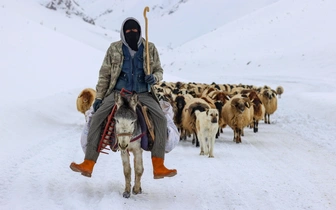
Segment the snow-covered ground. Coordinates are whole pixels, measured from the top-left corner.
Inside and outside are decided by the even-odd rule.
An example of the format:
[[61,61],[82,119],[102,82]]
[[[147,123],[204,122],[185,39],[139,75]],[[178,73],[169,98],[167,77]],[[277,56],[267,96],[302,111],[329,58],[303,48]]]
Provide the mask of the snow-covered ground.
[[[47,0],[1,0],[0,8],[0,87],[3,92],[0,107],[0,161],[3,171],[0,175],[0,209],[8,210],[65,209],[193,209],[201,210],[238,209],[336,209],[336,144],[334,135],[336,123],[336,30],[333,26],[336,15],[336,2],[332,0],[277,0],[254,0],[245,5],[242,1],[217,1],[205,8],[201,1],[149,1],[132,1],[129,7],[121,1],[111,1],[115,12],[97,19],[97,25],[91,25],[74,16],[68,17],[61,11],[48,10],[42,4]],[[267,85],[275,88],[279,85],[283,86],[285,91],[278,103],[278,110],[271,117],[271,125],[260,123],[258,134],[246,129],[241,145],[232,142],[233,133],[228,127],[215,143],[214,158],[200,157],[198,148],[191,144],[191,139],[181,141],[174,150],[166,155],[166,167],[178,169],[176,177],[159,180],[153,180],[150,153],[144,152],[145,171],[142,180],[143,193],[126,199],[122,197],[124,182],[120,154],[101,155],[94,169],[93,176],[89,179],[71,171],[68,166],[72,161],[81,162],[84,156],[80,144],[80,137],[85,121],[83,115],[76,110],[76,98],[84,87],[95,87],[99,69],[108,46],[120,37],[114,25],[129,15],[137,17],[144,24],[142,14],[145,4],[152,8],[148,15],[151,30],[149,39],[158,45],[164,70],[164,81],[185,81],[211,83],[249,84],[259,86]],[[104,0],[77,0],[91,16],[104,10]],[[202,11],[202,15],[194,15],[190,11]],[[223,15],[218,8],[228,11]],[[173,8],[175,13],[167,15]],[[191,29],[193,23],[198,23]]]

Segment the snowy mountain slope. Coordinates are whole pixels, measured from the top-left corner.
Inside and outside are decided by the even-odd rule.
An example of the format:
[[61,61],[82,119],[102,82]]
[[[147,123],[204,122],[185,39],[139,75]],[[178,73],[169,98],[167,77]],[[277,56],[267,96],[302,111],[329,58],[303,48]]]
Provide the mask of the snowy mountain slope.
[[[279,1],[280,0],[259,0],[249,1],[239,0],[235,1],[225,0],[216,0],[209,2],[201,0],[195,0],[191,1],[185,0],[172,0],[168,1],[164,0],[159,1],[155,0],[136,0],[132,1],[110,0],[95,0],[91,1],[83,0],[70,0],[75,2],[82,8],[80,12],[85,11],[86,15],[92,17],[97,25],[113,31],[119,31],[121,22],[127,17],[131,16],[136,18],[142,23],[142,27],[145,28],[145,20],[143,16],[144,8],[147,6],[151,9],[147,15],[148,21],[148,25],[149,39],[154,42],[163,47],[177,47],[193,39],[208,33],[234,20]],[[45,5],[52,0],[39,0]]]

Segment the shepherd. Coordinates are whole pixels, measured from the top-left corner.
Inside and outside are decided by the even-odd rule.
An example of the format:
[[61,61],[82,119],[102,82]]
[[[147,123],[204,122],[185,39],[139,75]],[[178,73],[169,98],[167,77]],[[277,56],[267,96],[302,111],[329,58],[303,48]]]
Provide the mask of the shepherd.
[[[121,26],[120,34],[121,40],[112,43],[108,49],[99,72],[99,76],[96,88],[96,97],[93,106],[94,110],[88,135],[88,141],[83,162],[79,164],[72,162],[70,167],[73,171],[78,172],[87,177],[91,177],[94,165],[97,161],[99,154],[98,147],[105,120],[115,104],[114,92],[120,92],[123,88],[130,92],[136,92],[139,98],[139,102],[148,108],[148,112],[153,121],[155,135],[154,144],[151,153],[154,179],[174,176],[178,173],[176,169],[167,169],[164,164],[165,154],[165,147],[167,136],[167,120],[157,98],[153,85],[157,83],[163,79],[163,70],[161,65],[158,51],[154,44],[148,41],[147,34],[147,26],[146,29],[146,40],[142,36],[142,31],[138,20],[132,17],[125,19]],[[146,6],[144,13],[147,25],[146,11],[150,10]]]

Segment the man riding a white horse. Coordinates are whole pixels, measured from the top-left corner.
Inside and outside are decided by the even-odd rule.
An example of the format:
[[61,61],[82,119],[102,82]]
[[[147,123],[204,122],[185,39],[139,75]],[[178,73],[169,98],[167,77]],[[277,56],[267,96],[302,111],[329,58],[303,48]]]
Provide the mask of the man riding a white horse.
[[[167,137],[167,120],[155,95],[155,89],[150,87],[163,79],[163,71],[160,61],[158,51],[153,43],[148,43],[148,55],[146,54],[145,45],[146,40],[142,36],[140,24],[135,18],[128,18],[123,22],[120,33],[121,40],[112,43],[108,49],[99,72],[99,78],[96,87],[96,98],[93,107],[95,112],[92,117],[88,138],[87,148],[85,154],[84,162],[80,164],[72,162],[70,167],[73,171],[78,172],[87,177],[91,177],[92,172],[99,155],[98,147],[101,136],[101,132],[104,121],[110,113],[115,103],[114,94],[110,94],[115,91],[119,91],[123,88],[131,92],[135,91],[139,97],[139,101],[148,108],[149,113],[152,118],[155,132],[154,144],[151,151],[154,179],[176,176],[178,170],[172,169],[167,169],[164,165],[165,149],[165,145]],[[148,70],[146,66],[146,56],[150,57],[150,69]],[[150,75],[145,73],[150,71]]]

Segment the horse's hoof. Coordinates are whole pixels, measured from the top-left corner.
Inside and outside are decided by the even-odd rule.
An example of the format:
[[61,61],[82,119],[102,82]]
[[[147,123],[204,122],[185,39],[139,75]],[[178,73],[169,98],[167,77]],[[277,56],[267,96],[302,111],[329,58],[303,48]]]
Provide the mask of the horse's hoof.
[[124,198],[129,198],[130,197],[130,193],[128,192],[124,192],[123,195]]

